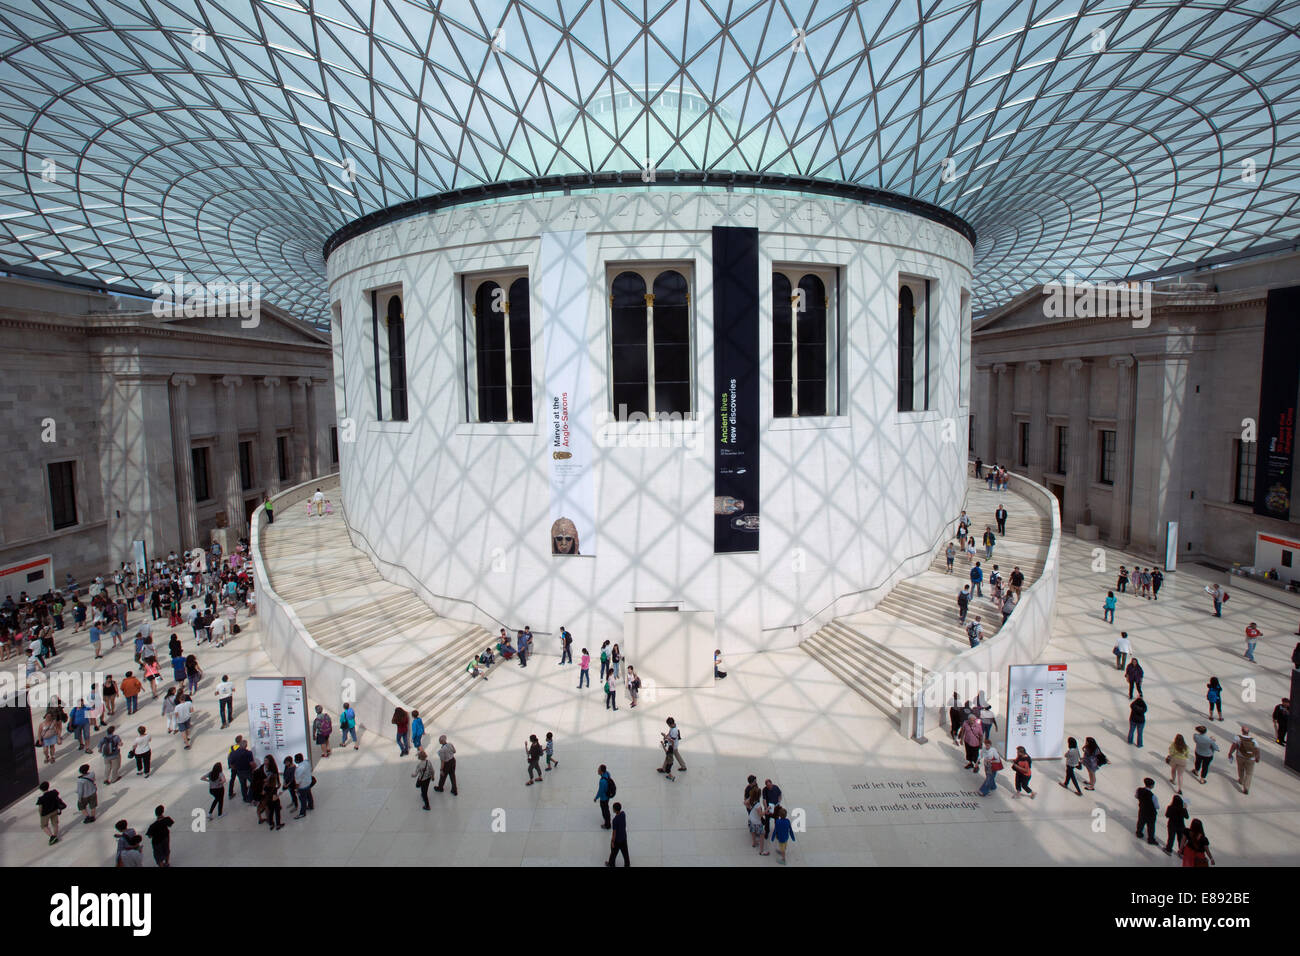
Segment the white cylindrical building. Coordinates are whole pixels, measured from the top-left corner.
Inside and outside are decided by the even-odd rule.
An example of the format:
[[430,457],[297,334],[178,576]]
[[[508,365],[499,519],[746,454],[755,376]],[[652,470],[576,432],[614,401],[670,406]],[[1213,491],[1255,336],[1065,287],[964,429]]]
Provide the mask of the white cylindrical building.
[[646,183],[629,173],[625,184],[389,211],[342,230],[327,248],[344,500],[354,539],[391,579],[416,586],[441,614],[552,635],[565,625],[580,648],[618,641],[643,673],[667,686],[705,683],[714,647],[730,653],[789,647],[831,617],[873,606],[896,578],[919,571],[961,507],[967,454],[972,233],[951,215],[911,201],[879,202],[787,191]]

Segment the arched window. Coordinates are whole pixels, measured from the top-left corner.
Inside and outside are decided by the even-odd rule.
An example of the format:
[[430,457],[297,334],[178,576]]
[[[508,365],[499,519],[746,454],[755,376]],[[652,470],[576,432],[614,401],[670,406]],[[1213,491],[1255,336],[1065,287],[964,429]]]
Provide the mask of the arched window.
[[838,413],[835,376],[835,342],[830,293],[837,283],[834,270],[813,272],[797,267],[779,267],[773,274],[773,414],[776,418],[819,416]]
[[404,317],[401,296],[393,295],[388,298],[386,316],[388,347],[391,420],[404,422],[408,417],[405,347]]
[[689,281],[685,269],[645,269],[618,271],[611,280],[611,371],[613,412],[619,421],[635,413],[652,418],[673,414],[688,417],[692,412],[693,380]]
[[533,418],[532,395],[529,285],[527,276],[491,276],[472,279],[471,311],[473,316],[475,357],[472,380],[474,399],[471,412],[476,408],[478,422],[531,422]]
[[914,410],[914,385],[915,311],[914,298],[910,287],[904,285],[899,289],[898,304],[898,411],[909,412]]

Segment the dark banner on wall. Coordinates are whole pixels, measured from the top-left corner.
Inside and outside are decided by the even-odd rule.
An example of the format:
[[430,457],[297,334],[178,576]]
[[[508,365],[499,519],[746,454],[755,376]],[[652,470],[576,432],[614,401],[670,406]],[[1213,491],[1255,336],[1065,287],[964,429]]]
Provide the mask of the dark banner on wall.
[[1294,465],[1294,440],[1297,392],[1300,387],[1300,287],[1270,290],[1268,294],[1262,364],[1254,510],[1257,514],[1288,520],[1290,514]]
[[30,793],[38,786],[39,780],[36,758],[36,750],[31,713],[25,694],[17,691],[0,692],[0,811],[26,796],[33,805],[36,798]]
[[755,228],[715,227],[712,232],[713,271],[715,399],[718,413],[715,430],[715,553],[759,551],[759,413],[760,391],[759,364],[758,232]]

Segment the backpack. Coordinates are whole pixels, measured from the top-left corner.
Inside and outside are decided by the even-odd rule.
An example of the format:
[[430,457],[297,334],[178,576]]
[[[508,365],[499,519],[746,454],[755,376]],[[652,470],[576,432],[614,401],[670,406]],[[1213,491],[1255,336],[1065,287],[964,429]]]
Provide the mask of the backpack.
[[615,797],[617,792],[617,788],[614,780],[610,774],[606,773],[605,777],[607,784],[607,799],[611,799]]
[[1253,738],[1249,738],[1238,744],[1238,752],[1247,759],[1254,760],[1259,754],[1258,746]]
[[632,685],[635,690],[639,691],[642,685],[641,680],[639,676],[634,678]]
[[329,736],[332,731],[332,724],[331,719],[328,714],[321,713],[319,728],[318,733],[325,736]]

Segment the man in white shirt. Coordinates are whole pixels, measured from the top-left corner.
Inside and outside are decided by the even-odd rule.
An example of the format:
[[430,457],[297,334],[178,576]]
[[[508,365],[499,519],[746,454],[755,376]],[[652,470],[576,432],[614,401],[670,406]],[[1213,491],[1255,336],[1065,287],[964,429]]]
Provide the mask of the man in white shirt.
[[324,496],[322,491],[318,488],[315,492],[312,498],[313,507],[317,516],[323,516],[323,510]]
[[193,704],[188,695],[182,695],[179,703],[175,705],[174,716],[177,730],[183,734],[184,744],[185,749],[190,749],[191,744],[190,731],[193,712]]
[[223,646],[228,627],[225,617],[220,614],[216,614],[209,628],[212,638],[215,642],[217,647]]
[[233,699],[235,688],[228,675],[222,675],[221,681],[216,685],[215,692],[219,700],[219,711],[222,730],[233,723]]
[[294,779],[297,789],[300,811],[294,818],[301,818],[314,808],[314,799],[312,793],[313,778],[311,766],[302,753],[298,753],[293,756],[296,767]]

